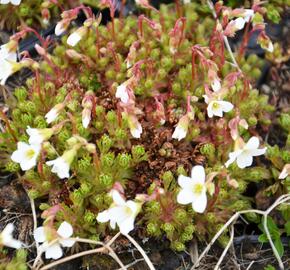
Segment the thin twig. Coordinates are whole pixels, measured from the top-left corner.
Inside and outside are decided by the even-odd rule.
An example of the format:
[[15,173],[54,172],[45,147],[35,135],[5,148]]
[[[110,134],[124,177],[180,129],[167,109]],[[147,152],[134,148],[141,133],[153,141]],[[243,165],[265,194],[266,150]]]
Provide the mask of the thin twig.
[[[127,269],[131,267],[140,262],[144,261],[144,258],[139,258],[141,259],[136,259],[136,260],[124,266],[127,268]],[[122,270],[122,268],[118,268],[117,270]]]
[[[37,228],[37,217],[36,212],[34,199],[30,197],[29,197],[31,208],[32,215],[33,219],[33,230],[34,232]],[[35,240],[36,248],[37,258],[39,258],[40,262],[43,263],[41,257],[41,253],[39,249],[39,243],[36,241]]]
[[234,227],[235,226],[231,225],[231,230],[230,237],[229,241],[227,245],[224,249],[222,254],[217,263],[214,269],[214,270],[218,270],[221,264],[229,249],[233,242],[234,234]]
[[155,270],[155,268],[147,255],[140,245],[130,236],[127,234],[125,235],[124,236],[128,238],[131,243],[136,247],[143,257],[147,264],[150,270]]
[[256,261],[252,261],[246,269],[247,270],[249,270],[255,262]]
[[[50,269],[51,268],[55,266],[82,256],[88,255],[96,253],[107,253],[118,263],[122,270],[126,270],[127,269],[125,266],[111,247],[110,247],[120,234],[121,233],[117,233],[107,244],[102,242],[89,239],[79,238],[68,238],[68,240],[71,240],[77,242],[90,244],[101,245],[102,247],[91,250],[80,252],[76,254],[63,258],[40,268],[40,270]],[[40,266],[36,267],[37,263],[36,263],[40,258],[42,254],[44,251],[42,250],[40,254],[39,253],[33,265],[33,269],[39,269]],[[51,245],[58,241],[58,239],[55,239],[57,240],[51,242],[49,245]]]
[[100,247],[92,250],[89,250],[81,252],[78,253],[64,258],[46,265],[46,266],[43,267],[39,269],[41,270],[45,270],[50,269],[58,265],[74,259],[79,257],[96,253],[101,253],[105,251],[107,249],[104,247]]
[[30,199],[31,208],[33,219],[33,226],[34,232],[37,228],[37,218],[36,213],[34,200],[32,198],[28,198]]

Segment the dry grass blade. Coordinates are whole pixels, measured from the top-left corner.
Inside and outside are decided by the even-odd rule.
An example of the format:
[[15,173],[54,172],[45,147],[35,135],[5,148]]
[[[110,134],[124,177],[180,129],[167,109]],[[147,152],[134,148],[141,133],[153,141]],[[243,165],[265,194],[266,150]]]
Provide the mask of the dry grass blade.
[[232,230],[231,237],[228,244],[214,269],[218,269],[228,250],[233,241],[233,227],[236,221],[240,216],[241,215],[247,213],[256,213],[261,215],[264,217],[263,226],[268,239],[274,254],[278,262],[279,266],[281,270],[284,270],[284,265],[271,237],[269,230],[267,226],[267,218],[271,211],[279,205],[286,202],[290,201],[290,194],[280,196],[266,211],[252,209],[248,210],[244,210],[236,213],[230,218],[216,234],[211,241],[204,250],[190,270],[194,270],[198,266],[200,262],[205,256],[211,248],[212,246],[215,242],[230,225],[232,225]]

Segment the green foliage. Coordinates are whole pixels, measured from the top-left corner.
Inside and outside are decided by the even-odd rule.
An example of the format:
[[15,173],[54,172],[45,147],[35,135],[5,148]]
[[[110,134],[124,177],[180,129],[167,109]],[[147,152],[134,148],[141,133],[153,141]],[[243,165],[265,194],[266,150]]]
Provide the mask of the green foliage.
[[[47,28],[47,25],[45,21],[45,17],[42,17],[42,13],[44,12],[48,14],[48,18],[52,17],[53,18],[58,17],[60,12],[59,8],[57,5],[50,3],[45,4],[43,0],[22,0],[19,6],[15,6],[11,4],[0,4],[0,27],[10,30],[13,29],[15,30],[19,25],[20,23],[25,24],[28,26]],[[61,5],[65,4],[65,1],[58,1]],[[67,5],[64,6],[68,7]]]
[[275,267],[272,266],[272,265],[268,265],[263,269],[266,270],[276,270]]
[[2,259],[0,265],[0,270],[24,270],[28,269],[27,264],[26,266],[27,251],[23,249],[19,249],[21,250],[17,250],[15,255],[10,261],[6,261],[6,259],[3,263]]

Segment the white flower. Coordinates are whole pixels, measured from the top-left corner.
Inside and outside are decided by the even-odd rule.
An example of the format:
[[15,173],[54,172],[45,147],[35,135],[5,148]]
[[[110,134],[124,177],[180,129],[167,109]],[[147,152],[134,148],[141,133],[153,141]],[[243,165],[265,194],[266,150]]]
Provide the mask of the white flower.
[[23,244],[19,240],[13,239],[12,233],[14,229],[14,225],[11,223],[10,223],[6,225],[6,226],[0,234],[0,245],[3,245],[8,247],[17,249],[21,248]]
[[279,179],[285,179],[290,173],[290,164],[286,164],[283,168],[279,176]]
[[126,85],[124,83],[120,85],[117,88],[117,90],[115,95],[118,99],[119,97],[123,103],[127,103],[129,101],[129,97]]
[[225,164],[226,168],[236,160],[237,162],[238,167],[243,169],[244,168],[252,165],[254,155],[255,156],[259,156],[265,154],[267,148],[258,149],[259,145],[259,139],[254,136],[250,138],[248,142],[241,147],[240,147],[235,151],[230,153],[229,155],[229,159]]
[[88,127],[91,120],[90,110],[88,114],[87,111],[84,110],[83,113],[84,111],[82,118],[82,124],[84,128],[87,128]]
[[21,0],[0,0],[0,4],[9,4],[10,3],[14,5],[19,5],[21,2]]
[[136,126],[131,126],[130,129],[131,135],[135,138],[140,138],[142,133],[142,127],[140,123],[138,122],[137,121]]
[[1,68],[0,73],[0,83],[1,85],[5,85],[6,82],[9,77],[9,76],[13,74],[13,70],[12,66],[8,61],[4,59],[5,60],[0,59],[0,64]]
[[55,160],[48,161],[45,163],[49,166],[53,166],[51,171],[54,173],[56,173],[60,179],[67,178],[69,178],[70,174],[69,176],[70,165],[72,162],[77,152],[77,150],[76,148],[72,148],[72,149],[65,151],[62,156],[55,159]]
[[[72,236],[73,232],[73,228],[72,227],[68,222],[64,221],[64,223],[63,221],[56,232],[52,229],[47,227],[43,227],[43,226],[37,228],[34,232],[34,237],[35,241],[39,243],[44,243],[40,246],[40,250],[45,251],[45,258],[48,259],[59,259],[63,254],[61,247],[71,247],[74,245],[75,241],[68,239]],[[54,244],[50,244],[53,240]]]
[[129,115],[128,118],[128,124],[130,131],[131,135],[135,138],[140,138],[143,130],[142,131],[142,127],[141,125],[138,121],[137,117],[133,115]]
[[62,20],[58,22],[55,28],[55,35],[58,36],[59,36],[65,32],[69,25],[69,21],[65,20]]
[[53,166],[51,171],[54,173],[56,173],[60,179],[67,178],[69,178],[70,163],[69,165],[62,157],[58,157],[58,158],[54,160],[48,161],[45,163],[49,166]]
[[264,49],[271,53],[274,51],[274,47],[272,42],[270,41],[269,41],[268,45],[269,46]]
[[5,47],[1,47],[0,56],[0,68],[1,66],[0,73],[0,84],[4,86],[7,80],[10,76],[21,68],[21,66],[18,62],[17,64],[17,56],[15,52],[8,52]]
[[111,195],[113,199],[113,202],[109,209],[99,213],[97,217],[97,221],[102,223],[110,221],[110,225],[112,229],[115,229],[116,225],[117,224],[122,234],[127,234],[134,229],[134,222],[136,217],[141,209],[141,203],[138,203],[131,200],[125,201],[123,197],[116,190],[112,190]]
[[182,116],[179,121],[172,135],[172,138],[177,139],[180,141],[181,139],[185,138],[188,131],[188,129],[190,118],[191,117],[190,114],[185,114],[187,115]]
[[177,139],[179,140],[177,141],[179,141],[184,138],[185,138],[187,133],[187,129],[183,128],[181,125],[177,125],[172,135],[172,138]]
[[95,101],[95,96],[93,92],[91,91],[87,91],[84,96],[84,97],[82,101],[82,105],[83,109],[82,114],[82,124],[84,128],[86,128],[88,127],[91,120],[91,114],[93,109],[94,99]]
[[17,47],[17,43],[13,41],[11,41],[7,43],[0,46],[0,58],[8,60],[15,62],[17,61],[17,51],[16,53]]
[[248,23],[251,19],[252,21],[252,19],[254,15],[254,10],[250,9],[245,9],[245,11],[242,15],[246,23]]
[[37,158],[39,154],[41,147],[41,146],[37,144],[33,145],[26,144],[25,142],[18,142],[17,145],[17,150],[12,153],[11,159],[15,162],[20,163],[20,168],[24,171],[28,170],[35,166],[37,162]]
[[204,97],[205,101],[208,105],[207,110],[208,117],[213,118],[211,117],[216,116],[223,117],[223,112],[228,112],[232,110],[234,106],[229,102],[221,100],[210,100],[205,94]]
[[62,109],[63,109],[64,105],[63,103],[60,103],[56,105],[45,115],[46,121],[49,125],[51,122],[55,121],[59,114]]
[[239,30],[243,29],[246,22],[247,21],[243,18],[240,17],[230,22],[233,24],[233,25],[235,29]]
[[181,204],[187,204],[192,203],[192,207],[194,211],[198,213],[202,213],[205,211],[207,203],[206,189],[205,180],[205,171],[203,167],[199,165],[193,167],[191,173],[191,177],[188,177],[181,175],[178,178],[178,184],[180,185],[181,189],[177,196],[177,202]]
[[67,40],[67,44],[74,47],[75,46],[76,46],[79,41],[80,41],[82,37],[76,32],[73,33],[69,36]]
[[218,92],[221,88],[220,78],[219,80],[219,78],[215,78],[212,83],[211,86],[214,92]]
[[53,134],[53,129],[47,128],[43,129],[31,128],[29,125],[26,130],[27,134],[30,136],[29,141],[30,144],[40,144],[44,141],[48,140]]
[[84,26],[83,26],[79,28],[71,34],[69,36],[67,40],[67,44],[73,47],[77,45],[81,39],[85,36],[88,30],[88,28]]

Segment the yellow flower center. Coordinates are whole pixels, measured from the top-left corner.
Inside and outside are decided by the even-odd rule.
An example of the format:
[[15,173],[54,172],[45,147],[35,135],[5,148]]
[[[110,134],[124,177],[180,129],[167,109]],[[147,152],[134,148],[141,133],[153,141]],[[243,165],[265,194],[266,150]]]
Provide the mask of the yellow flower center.
[[214,102],[212,106],[213,106],[213,109],[218,109],[220,107],[219,103],[215,102]]
[[202,193],[203,189],[203,184],[199,183],[198,183],[194,185],[193,190],[194,193],[200,195]]
[[25,155],[27,159],[32,159],[35,154],[35,151],[32,149],[30,149],[26,151]]
[[132,215],[132,211],[130,207],[126,206],[125,208],[125,212],[127,216],[131,216]]

